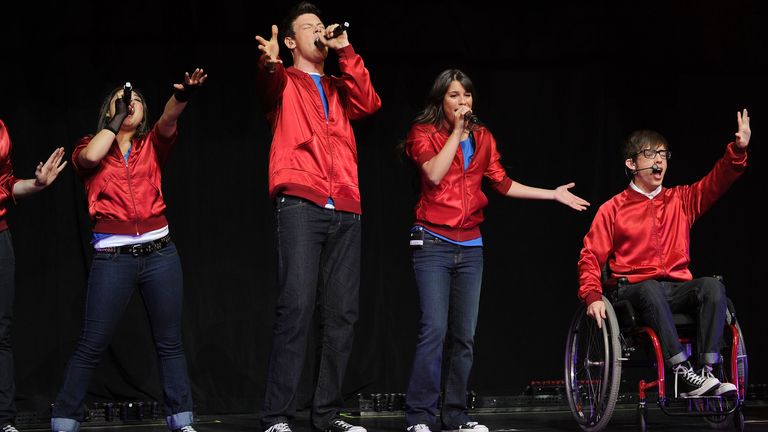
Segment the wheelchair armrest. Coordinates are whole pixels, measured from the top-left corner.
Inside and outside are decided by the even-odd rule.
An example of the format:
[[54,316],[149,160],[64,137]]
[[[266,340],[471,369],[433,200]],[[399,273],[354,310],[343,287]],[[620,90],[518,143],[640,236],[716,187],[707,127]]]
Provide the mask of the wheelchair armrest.
[[603,291],[608,298],[613,300],[619,287],[623,286],[629,283],[627,277],[619,277],[617,278],[608,278],[602,281],[602,287]]
[[619,300],[612,303],[620,329],[625,330],[634,328],[639,324],[634,309],[629,301],[625,300]]

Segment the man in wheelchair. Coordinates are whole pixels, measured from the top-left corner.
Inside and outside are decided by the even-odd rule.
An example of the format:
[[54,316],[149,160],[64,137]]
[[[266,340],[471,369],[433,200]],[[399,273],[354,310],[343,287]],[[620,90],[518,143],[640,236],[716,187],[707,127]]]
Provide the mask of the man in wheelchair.
[[[751,133],[747,109],[737,114],[738,126],[734,141],[728,144],[724,155],[704,178],[690,185],[665,188],[662,184],[671,154],[667,140],[657,132],[642,129],[631,134],[624,146],[625,166],[631,181],[627,188],[603,204],[599,209],[585,238],[578,265],[579,277],[579,297],[587,306],[587,312],[601,328],[606,315],[606,307],[602,299],[602,271],[607,265],[611,278],[626,278],[627,283],[619,286],[614,294],[617,300],[627,300],[637,312],[641,320],[658,334],[666,363],[674,372],[683,388],[680,396],[724,395],[737,391],[732,383],[721,383],[712,373],[712,365],[720,362],[719,346],[725,323],[727,306],[724,286],[718,279],[710,277],[693,279],[689,266],[690,229],[695,220],[719,198],[743,172],[747,165],[747,149]],[[679,339],[673,320],[675,312],[692,312],[697,317],[697,368],[693,367]]]

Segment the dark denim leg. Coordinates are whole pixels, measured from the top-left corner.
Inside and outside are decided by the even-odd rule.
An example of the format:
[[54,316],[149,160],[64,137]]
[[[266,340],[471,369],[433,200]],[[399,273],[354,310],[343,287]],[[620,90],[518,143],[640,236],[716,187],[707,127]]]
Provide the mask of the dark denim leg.
[[449,302],[453,268],[453,251],[456,246],[430,237],[425,240],[423,249],[414,249],[412,257],[414,273],[418,291],[421,316],[419,334],[410,378],[406,394],[406,421],[408,425],[423,424],[433,424],[436,419],[441,383],[441,372],[443,348],[448,325]]
[[15,396],[14,367],[11,339],[11,327],[13,315],[13,308],[15,289],[14,283],[15,271],[15,259],[10,231],[6,230],[0,232],[0,426],[7,423],[13,423],[16,415]]
[[165,247],[145,257],[139,257],[140,265],[138,278],[140,291],[148,314],[159,364],[160,376],[164,391],[164,403],[167,417],[166,422],[171,430],[192,424],[193,401],[185,353],[183,347],[181,326],[183,298],[183,276],[181,264],[175,244],[171,243]]
[[473,361],[473,353],[474,339],[479,307],[483,266],[483,247],[459,247],[458,253],[454,255],[455,266],[452,279],[449,317],[448,344],[444,392],[444,399],[441,411],[441,421],[444,429],[454,429],[470,420],[467,414],[467,388]]
[[328,231],[328,237],[322,252],[320,264],[323,281],[318,300],[320,315],[322,342],[317,382],[313,399],[312,422],[313,426],[319,429],[326,429],[332,420],[337,417],[343,406],[342,384],[354,338],[354,325],[358,319],[360,274],[361,220],[359,215],[343,212],[334,212],[333,219]]
[[84,326],[79,342],[68,364],[63,385],[56,399],[52,413],[54,429],[69,432],[76,431],[84,418],[83,405],[94,370],[99,363],[104,350],[108,347],[120,318],[124,311],[136,286],[139,260],[131,255],[96,253],[93,260],[89,277]]
[[661,283],[655,280],[648,280],[640,283],[628,285],[619,289],[617,298],[628,300],[641,318],[642,323],[652,328],[657,334],[660,340],[664,357],[669,366],[685,361],[688,357],[679,341],[678,334],[673,321],[672,314],[666,295],[665,290]]
[[273,338],[267,373],[265,396],[261,416],[262,426],[267,427],[275,423],[292,419],[295,414],[294,402],[304,363],[308,332],[315,306],[320,257],[333,212],[305,201],[288,197],[278,203],[276,211],[277,281],[279,292],[273,329]]
[[721,362],[720,349],[726,319],[727,303],[725,287],[718,279],[711,277],[702,277],[683,283],[669,284],[667,291],[668,300],[673,312],[694,313],[697,317],[698,324],[697,329],[697,344],[698,360],[700,364],[712,364]]

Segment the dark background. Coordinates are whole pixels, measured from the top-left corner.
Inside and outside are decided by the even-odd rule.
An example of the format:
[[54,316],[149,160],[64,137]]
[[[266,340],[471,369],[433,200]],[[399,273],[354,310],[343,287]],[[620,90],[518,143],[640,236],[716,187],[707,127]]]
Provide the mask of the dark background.
[[[574,192],[593,203],[590,211],[578,213],[553,202],[507,200],[489,191],[490,202],[483,227],[486,260],[472,387],[480,396],[521,394],[530,379],[561,379],[565,333],[577,304],[576,264],[581,243],[598,206],[627,185],[619,148],[632,129],[653,128],[667,137],[674,154],[665,183],[669,186],[694,182],[707,173],[737,131],[736,112],[746,106],[753,118],[749,170],[693,228],[691,249],[694,275],[723,274],[730,296],[736,303],[749,350],[752,382],[766,383],[765,300],[766,227],[760,207],[766,197],[766,155],[768,7],[756,1],[576,2],[561,7],[549,2],[510,3],[502,7],[487,1],[405,2],[319,1],[325,22],[350,21],[349,39],[364,59],[384,106],[375,116],[356,124],[364,217],[361,313],[345,388],[346,393],[404,392],[415,345],[418,312],[406,238],[415,197],[411,175],[393,150],[422,106],[435,75],[454,66],[468,73],[476,84],[475,111],[496,136],[509,176],[525,184],[550,188],[575,180]],[[196,402],[200,413],[256,412],[262,397],[275,299],[272,206],[266,193],[270,131],[254,92],[254,72],[259,53],[253,35],[269,36],[270,25],[281,21],[290,3],[223,0],[211,2],[91,2],[50,4],[27,2],[1,15],[0,114],[12,134],[15,174],[24,178],[59,145],[69,154],[78,138],[95,130],[99,105],[108,91],[128,80],[144,93],[154,122],[185,71],[204,66],[210,79],[181,116],[178,145],[164,172],[164,190],[172,232],[185,268],[185,343]],[[43,411],[54,398],[81,327],[90,251],[90,234],[82,184],[69,166],[50,189],[10,207],[9,217],[18,262],[14,334],[19,409]],[[162,400],[148,322],[137,294],[91,387],[92,400]],[[308,373],[300,402],[307,401],[311,378]],[[336,56],[330,55],[326,72],[337,72]]]

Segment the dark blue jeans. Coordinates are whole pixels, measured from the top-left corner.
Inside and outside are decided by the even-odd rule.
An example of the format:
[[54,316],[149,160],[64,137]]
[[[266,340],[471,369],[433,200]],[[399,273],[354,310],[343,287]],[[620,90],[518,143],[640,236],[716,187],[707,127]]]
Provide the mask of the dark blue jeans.
[[688,355],[683,349],[672,317],[672,313],[691,313],[697,318],[697,346],[699,364],[712,364],[721,362],[719,351],[726,318],[727,302],[724,285],[716,278],[704,277],[685,282],[676,282],[649,280],[639,283],[620,287],[617,293],[618,299],[629,301],[640,316],[643,323],[649,326],[658,334],[667,365],[671,366],[688,359]]
[[9,423],[13,423],[16,415],[15,396],[14,369],[13,355],[11,341],[11,326],[13,315],[13,308],[15,289],[14,285],[15,265],[15,259],[10,231],[6,229],[0,233],[0,426]]
[[[426,234],[423,249],[414,249],[412,258],[415,277],[419,293],[421,316],[420,327],[413,367],[406,395],[406,420],[408,425],[423,424],[432,425],[436,419],[442,374],[444,395],[441,410],[441,420],[443,428],[451,429],[470,420],[467,415],[467,387],[473,360],[473,345],[479,307],[483,266],[483,248],[456,245]],[[446,357],[443,369],[444,342]]]
[[181,324],[183,295],[183,281],[181,264],[175,245],[171,242],[165,247],[148,255],[136,257],[130,254],[108,253],[95,253],[89,277],[84,326],[78,345],[68,364],[63,385],[56,399],[52,414],[52,430],[57,431],[76,432],[84,418],[84,401],[94,371],[111,340],[117,325],[135,289],[139,288],[150,321],[164,392],[164,404],[167,416],[166,420],[170,430],[192,424],[193,401],[182,342]]
[[276,210],[277,278],[279,291],[262,413],[263,427],[291,420],[295,415],[295,398],[304,363],[308,335],[314,312],[317,308],[321,325],[321,352],[312,404],[311,423],[316,428],[325,430],[343,406],[342,383],[353,341],[353,329],[358,317],[359,297],[361,222],[360,215],[323,208],[305,200],[288,196],[278,197]]

